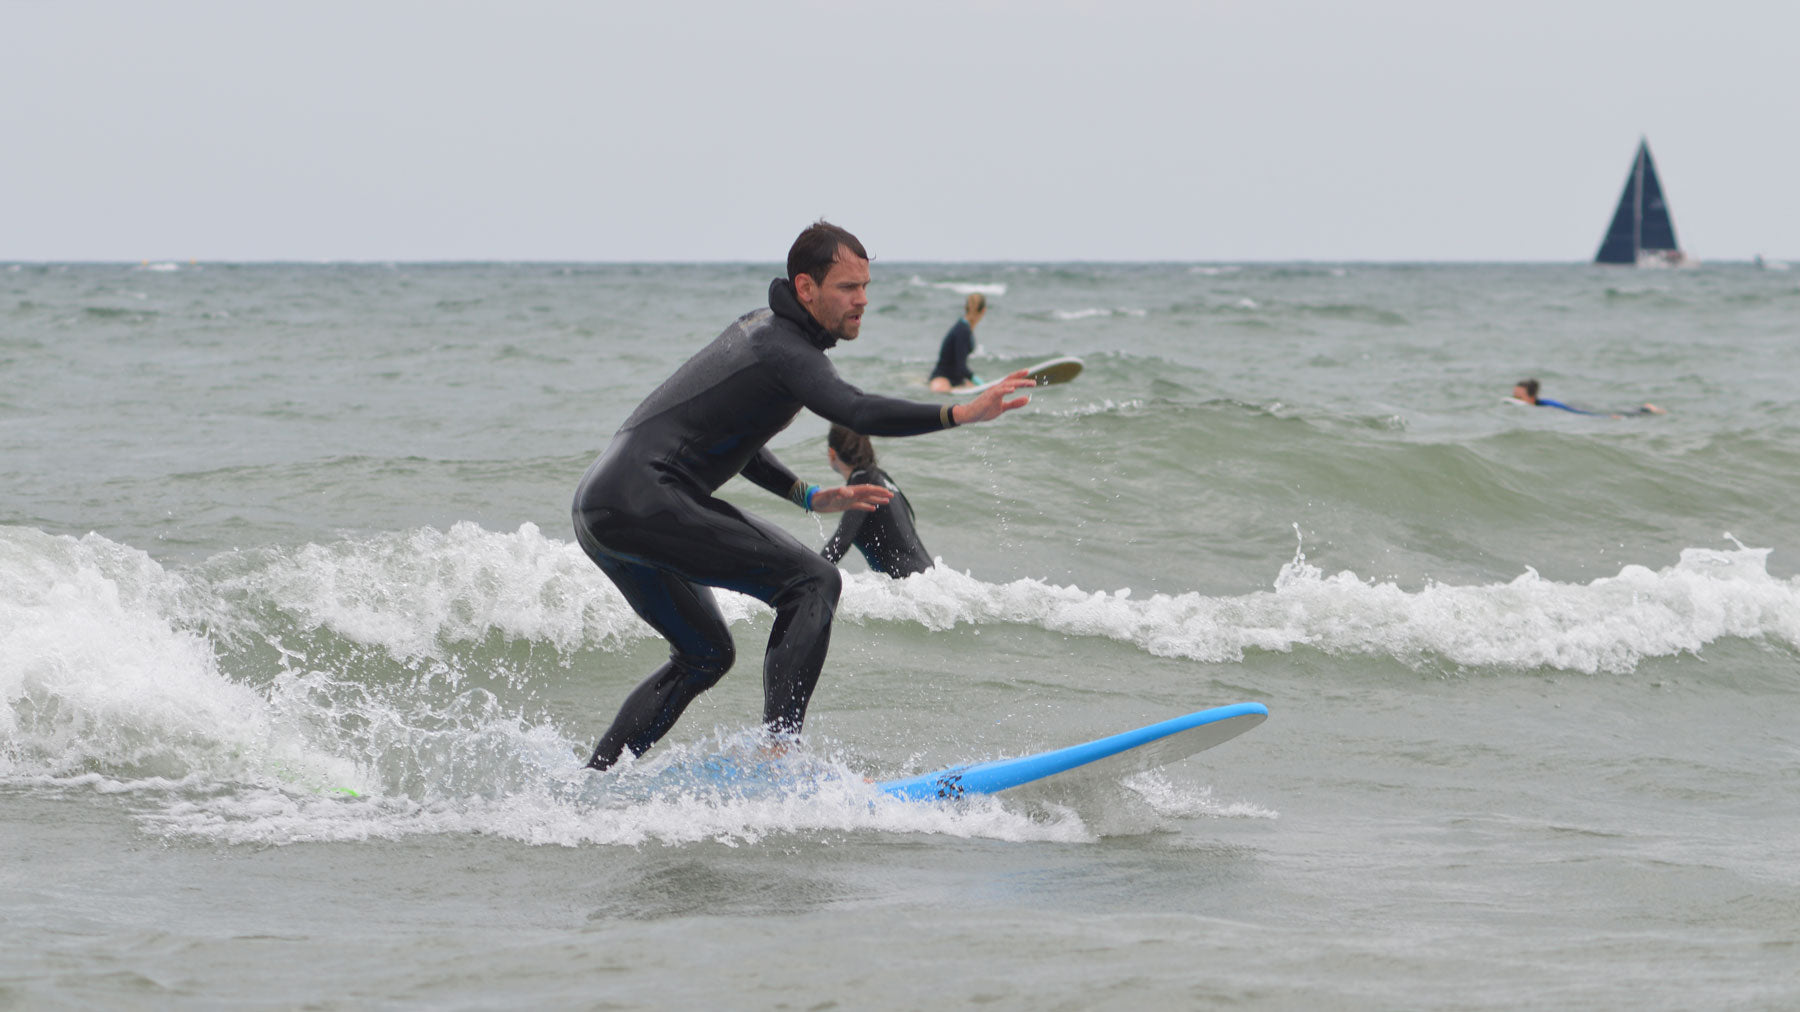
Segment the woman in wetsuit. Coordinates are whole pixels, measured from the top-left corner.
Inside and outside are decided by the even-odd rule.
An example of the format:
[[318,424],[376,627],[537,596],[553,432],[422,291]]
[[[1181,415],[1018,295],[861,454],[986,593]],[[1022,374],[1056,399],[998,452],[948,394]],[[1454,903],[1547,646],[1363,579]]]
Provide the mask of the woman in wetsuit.
[[716,489],[738,474],[810,511],[873,510],[893,497],[885,487],[869,485],[822,489],[796,478],[764,445],[804,408],[860,432],[900,437],[993,419],[1028,402],[1011,394],[1032,384],[1021,369],[969,401],[953,405],[926,404],[867,394],[841,379],[824,353],[840,340],[855,340],[867,302],[868,256],[853,234],[822,221],[804,230],[788,253],[788,276],[771,282],[768,308],[745,314],[682,366],[633,411],[578,485],[572,508],[576,541],[642,618],[670,642],[670,659],[631,692],[586,765],[603,771],[627,750],[640,755],[669,730],[692,699],[718,681],[734,662],[735,648],[710,588],[722,587],[755,597],[776,609],[763,667],[764,723],[773,733],[798,734],[823,663],[842,579],[836,568],[781,529],[715,497]]
[[976,380],[968,364],[968,359],[975,347],[973,329],[985,315],[986,307],[985,296],[980,293],[970,293],[965,300],[965,315],[954,324],[941,343],[939,359],[930,378],[930,389],[936,392],[948,392],[954,388],[969,385]]
[[870,512],[846,510],[833,537],[822,547],[821,556],[834,564],[840,561],[853,544],[862,554],[871,570],[899,579],[930,568],[934,562],[917,535],[912,507],[903,493],[877,464],[870,438],[834,423],[828,433],[828,461],[849,485],[874,485],[884,487],[892,493],[892,500]]

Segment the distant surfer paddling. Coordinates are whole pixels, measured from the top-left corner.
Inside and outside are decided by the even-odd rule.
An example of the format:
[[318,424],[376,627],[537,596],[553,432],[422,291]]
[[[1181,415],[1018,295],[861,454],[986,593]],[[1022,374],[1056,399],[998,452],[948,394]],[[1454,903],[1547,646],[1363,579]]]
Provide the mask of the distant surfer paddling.
[[1635,408],[1621,411],[1595,411],[1539,396],[1540,383],[1535,377],[1518,381],[1513,390],[1512,399],[1528,405],[1554,408],[1573,413],[1587,415],[1604,415],[1619,419],[1627,415],[1664,414],[1665,410],[1653,404],[1645,403]]
[[688,704],[722,677],[734,662],[735,648],[710,587],[748,594],[772,606],[776,614],[764,660],[764,726],[775,734],[798,734],[825,658],[842,579],[836,567],[775,525],[739,510],[713,493],[737,474],[811,512],[872,511],[894,495],[875,483],[824,488],[800,480],[764,446],[805,408],[860,433],[902,437],[992,420],[1029,402],[1015,391],[1033,385],[1022,369],[970,401],[953,405],[926,404],[867,394],[841,379],[824,353],[840,341],[856,340],[868,301],[869,255],[852,233],[821,220],[803,231],[788,252],[787,275],[770,283],[767,307],[744,315],[685,363],[634,410],[582,478],[573,501],[576,540],[643,619],[670,642],[670,659],[631,692],[586,765],[607,770],[627,749],[639,756],[670,730]]
[[976,379],[968,364],[968,360],[974,349],[974,329],[985,315],[987,305],[985,296],[980,293],[971,293],[966,298],[964,316],[955,322],[941,343],[939,358],[930,377],[930,389],[935,392],[945,392],[975,383]]
[[875,453],[870,438],[836,423],[829,429],[827,453],[829,465],[850,485],[883,485],[894,497],[872,511],[846,510],[836,531],[820,552],[827,561],[837,563],[855,546],[873,571],[898,579],[929,569],[934,561],[918,537],[913,510],[907,498],[887,473],[877,466]]

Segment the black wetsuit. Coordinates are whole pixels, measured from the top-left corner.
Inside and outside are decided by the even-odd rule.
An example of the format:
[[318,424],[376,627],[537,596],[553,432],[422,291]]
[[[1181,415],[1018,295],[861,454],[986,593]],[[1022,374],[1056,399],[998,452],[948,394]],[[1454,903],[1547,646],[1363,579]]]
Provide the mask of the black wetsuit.
[[764,663],[765,723],[777,732],[798,733],[823,663],[841,583],[839,570],[784,531],[712,495],[735,474],[805,507],[809,488],[763,446],[804,408],[861,433],[886,436],[912,435],[953,426],[950,408],[866,394],[841,379],[823,352],[837,342],[801,305],[786,278],[770,285],[769,308],[744,315],[676,371],[631,414],[581,480],[572,506],[577,541],[643,619],[671,642],[671,659],[632,691],[588,763],[596,769],[608,768],[627,747],[639,755],[669,730],[691,700],[718,681],[734,662],[734,645],[709,587],[721,587],[756,597],[775,608],[776,616]]
[[893,500],[871,512],[848,510],[843,513],[838,529],[821,551],[823,558],[834,563],[842,559],[852,544],[860,551],[872,570],[898,579],[931,568],[933,560],[919,539],[914,522],[914,513],[905,496],[886,473],[877,467],[855,469],[845,480],[846,485],[874,484],[886,487],[893,493]]
[[974,349],[974,338],[973,329],[965,318],[958,319],[943,340],[938,361],[931,375],[933,379],[940,377],[948,378],[953,386],[960,386],[972,382],[974,375],[968,365],[968,359]]

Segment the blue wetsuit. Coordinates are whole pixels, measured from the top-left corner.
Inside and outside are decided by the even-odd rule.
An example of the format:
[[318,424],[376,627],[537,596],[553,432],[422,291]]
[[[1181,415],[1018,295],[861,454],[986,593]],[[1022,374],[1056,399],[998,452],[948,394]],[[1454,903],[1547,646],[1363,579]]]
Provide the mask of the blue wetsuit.
[[1583,409],[1561,402],[1544,398],[1538,398],[1535,404],[1539,406],[1557,408],[1568,412],[1592,416],[1617,416],[1651,414],[1657,413],[1646,406],[1642,406],[1610,412],[1600,412]]
[[670,659],[632,691],[587,763],[598,770],[611,766],[626,748],[640,755],[669,730],[692,699],[718,681],[734,662],[735,647],[709,587],[721,587],[754,596],[777,610],[764,662],[764,723],[777,732],[798,733],[823,663],[842,578],[836,568],[778,527],[740,510],[712,494],[735,474],[806,507],[810,490],[763,445],[789,424],[803,407],[864,434],[902,437],[954,426],[951,408],[867,394],[841,379],[824,352],[838,340],[812,318],[784,277],[771,283],[768,308],[744,315],[678,369],[631,414],[581,480],[572,505],[576,540],[642,618],[670,642]]
[[898,579],[930,568],[934,561],[919,539],[914,522],[914,512],[904,494],[884,471],[872,466],[854,470],[845,480],[845,484],[878,484],[893,492],[893,500],[871,512],[848,510],[843,513],[838,529],[821,551],[822,558],[834,563],[842,559],[852,545],[859,550],[872,570]]
[[1589,415],[1593,415],[1598,413],[1577,408],[1561,402],[1545,398],[1538,398],[1535,402],[1535,406],[1551,407],[1574,413]]
[[952,386],[961,386],[974,381],[974,375],[968,365],[968,359],[975,348],[973,330],[966,318],[957,320],[943,340],[938,361],[931,375],[933,379],[940,377],[948,378]]

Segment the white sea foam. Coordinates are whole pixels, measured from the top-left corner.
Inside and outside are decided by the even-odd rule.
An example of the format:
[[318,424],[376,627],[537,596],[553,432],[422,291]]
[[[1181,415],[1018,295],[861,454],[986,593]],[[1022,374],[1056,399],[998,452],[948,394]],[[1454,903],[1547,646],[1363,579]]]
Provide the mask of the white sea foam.
[[1226,598],[1190,593],[1134,599],[1130,590],[1090,591],[1027,579],[994,586],[942,566],[899,582],[873,576],[849,581],[839,615],[854,621],[904,621],[944,630],[960,624],[1020,623],[1066,634],[1103,637],[1134,645],[1148,653],[1218,663],[1242,660],[1248,650],[1290,651],[1304,646],[1331,654],[1384,655],[1417,665],[1436,659],[1473,667],[1547,668],[1588,673],[1629,671],[1646,658],[1693,653],[1722,638],[1769,639],[1800,650],[1800,582],[1772,578],[1766,571],[1767,548],[1733,550],[1685,549],[1676,565],[1659,571],[1628,564],[1618,575],[1580,584],[1547,581],[1531,570],[1507,583],[1470,586],[1431,584],[1416,590],[1364,579],[1347,570],[1328,576],[1298,553],[1278,574],[1273,590]]
[[979,293],[991,297],[1003,297],[1008,289],[1005,283],[986,283],[953,281],[929,282],[915,274],[908,282],[915,287],[925,287],[951,291],[963,295]]
[[[437,656],[445,644],[481,641],[491,634],[546,643],[566,653],[586,645],[604,646],[654,634],[630,609],[612,585],[574,543],[546,538],[529,522],[510,534],[490,532],[464,521],[444,532],[427,528],[369,539],[308,546],[275,556],[269,566],[231,579],[224,586],[269,601],[306,624],[326,628],[354,642],[383,648],[399,660]],[[729,620],[740,621],[762,605],[736,594],[720,594],[721,605]]]
[[1122,781],[1123,785],[1145,801],[1155,813],[1171,817],[1182,818],[1206,817],[1274,820],[1279,817],[1277,812],[1252,802],[1240,800],[1227,802],[1216,799],[1210,786],[1195,787],[1176,783],[1164,769],[1153,769],[1134,774]]
[[331,796],[258,788],[177,801],[144,818],[150,829],[167,835],[260,845],[401,838],[423,835],[477,833],[531,844],[568,846],[719,843],[729,846],[752,845],[777,836],[857,833],[919,833],[1016,841],[1086,842],[1095,836],[1076,813],[1012,809],[995,798],[971,798],[944,806],[889,798],[840,761],[805,754],[745,764],[748,735],[661,746],[647,758],[599,774],[577,769],[566,751],[536,756],[544,765],[424,799],[408,795]]
[[1099,317],[1121,316],[1142,317],[1148,315],[1145,309],[1089,307],[1075,310],[1051,310],[1050,317],[1062,321],[1074,321]]
[[92,534],[80,539],[52,536],[24,528],[0,527],[0,730],[0,775],[67,775],[101,763],[137,778],[182,778],[200,769],[211,775],[255,776],[257,764],[281,761],[329,766],[329,757],[312,753],[276,720],[266,698],[222,673],[210,643],[187,623],[205,618],[190,602],[190,588],[143,553]]
[[1068,407],[1059,408],[1046,412],[1057,417],[1074,418],[1117,413],[1142,408],[1145,402],[1138,397],[1116,402],[1109,398],[1103,400],[1084,403]]
[[[988,798],[948,807],[886,800],[860,777],[866,763],[832,754],[795,753],[774,770],[707,785],[713,762],[754,748],[736,737],[666,746],[600,780],[572,769],[581,743],[482,690],[434,680],[443,662],[415,664],[410,684],[364,684],[283,654],[278,672],[227,672],[205,633],[230,607],[261,615],[272,607],[403,659],[427,658],[451,641],[506,634],[567,648],[601,647],[648,633],[574,547],[527,527],[496,534],[467,524],[274,554],[212,587],[197,573],[171,573],[143,553],[93,534],[77,539],[0,526],[0,779],[138,797],[148,827],[168,835],[256,845],[471,832],[555,845],[745,844],[784,834],[931,833],[1013,840],[1082,841],[1184,817],[1274,818],[1269,810],[1148,777],[1129,783],[1147,809],[1032,808]],[[903,622],[938,630],[1006,622],[1115,641],[1154,654],[1229,663],[1254,650],[1374,654],[1420,663],[1612,673],[1736,636],[1800,650],[1800,584],[1768,575],[1766,549],[1689,549],[1660,571],[1636,564],[1589,583],[1556,583],[1529,571],[1506,583],[1409,588],[1318,570],[1298,550],[1268,590],[1227,597],[1086,590],[1027,579],[996,585],[942,566],[899,582],[868,573],[848,578],[839,614],[846,622]],[[744,597],[720,595],[734,623],[764,608]]]
[[[1800,585],[1767,574],[1767,549],[1685,549],[1676,564],[1656,571],[1639,564],[1585,584],[1545,580],[1532,569],[1505,583],[1462,586],[1432,583],[1412,590],[1345,571],[1326,575],[1300,552],[1279,570],[1271,590],[1221,597],[1194,592],[1133,597],[1131,589],[1091,590],[1028,578],[997,585],[942,565],[900,582],[869,573],[849,574],[838,614],[843,620],[908,622],[939,631],[961,625],[1017,623],[1065,634],[1108,638],[1159,655],[1215,662],[1241,661],[1246,651],[1309,648],[1332,654],[1385,655],[1415,664],[1444,661],[1474,667],[1624,672],[1647,658],[1693,653],[1722,638],[1766,639],[1800,649]],[[492,533],[465,522],[444,533],[428,529],[382,539],[307,547],[243,579],[283,610],[359,643],[382,647],[403,661],[435,655],[447,644],[479,641],[494,634],[549,644],[560,651],[617,645],[653,635],[574,545],[546,538],[529,524],[512,533]],[[733,624],[767,613],[767,607],[748,597],[721,591],[721,609]]]
[[[578,770],[575,745],[551,726],[510,712],[484,690],[430,692],[431,666],[409,686],[367,686],[304,667],[305,658],[285,654],[281,673],[257,687],[222,670],[213,644],[194,626],[217,618],[186,577],[165,570],[145,554],[95,535],[77,539],[0,526],[0,781],[136,797],[146,827],[164,835],[260,845],[477,832],[533,844],[754,843],[771,835],[874,831],[1072,842],[1094,838],[1074,813],[1049,819],[983,798],[952,806],[920,805],[884,797],[845,761],[794,752],[771,771],[711,787],[700,777],[718,757],[755,751],[755,734],[668,746],[601,779]],[[277,558],[262,572],[274,592],[293,592],[350,628],[372,630],[379,641],[401,616],[435,629],[475,630],[484,621],[517,622],[519,609],[496,608],[484,619],[441,604],[477,586],[502,595],[521,580],[557,583],[564,547],[527,530],[495,536],[470,527],[438,537],[424,531],[391,540],[351,542]],[[537,595],[546,615],[586,628],[566,602]],[[344,596],[347,581],[358,576],[383,584],[383,593]],[[433,569],[406,555],[466,556]],[[429,636],[392,640],[403,653]]]

